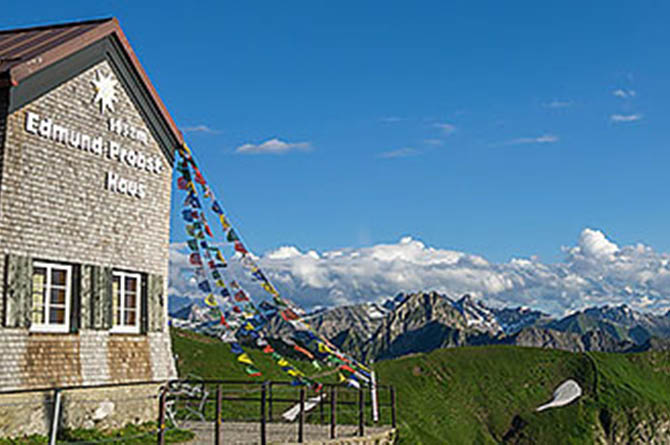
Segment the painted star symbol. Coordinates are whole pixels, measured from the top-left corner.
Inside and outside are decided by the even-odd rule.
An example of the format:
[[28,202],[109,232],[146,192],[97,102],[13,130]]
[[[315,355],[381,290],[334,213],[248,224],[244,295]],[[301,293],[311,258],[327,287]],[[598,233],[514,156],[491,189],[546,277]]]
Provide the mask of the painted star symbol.
[[104,113],[105,109],[108,109],[114,113],[114,102],[118,101],[114,87],[119,83],[112,76],[111,74],[107,76],[98,71],[96,71],[97,80],[93,80],[92,82],[96,90],[96,94],[94,100],[94,104],[100,103],[101,113]]

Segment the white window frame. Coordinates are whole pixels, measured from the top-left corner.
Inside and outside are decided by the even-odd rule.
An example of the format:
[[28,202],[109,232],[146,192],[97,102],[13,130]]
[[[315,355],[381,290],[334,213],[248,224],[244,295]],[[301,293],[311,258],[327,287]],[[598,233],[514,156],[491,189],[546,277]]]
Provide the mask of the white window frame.
[[[113,320],[111,332],[114,333],[140,334],[142,311],[142,277],[140,273],[128,272],[115,270],[112,274],[112,278],[119,277],[119,287],[118,291],[121,297],[120,299],[120,307],[116,307],[116,303],[111,306],[114,308],[112,316],[112,321]],[[136,312],[135,325],[116,324],[116,312],[120,310],[121,312],[120,323],[125,319],[125,279],[127,277],[136,279],[137,281],[136,294],[137,292],[136,299],[137,306],[135,309]],[[118,295],[112,295],[112,299],[116,299]]]
[[[63,333],[69,333],[70,329],[70,321],[72,294],[72,265],[60,263],[36,261],[33,264],[33,268],[42,268],[46,269],[46,273],[43,296],[44,315],[45,323],[32,323],[32,314],[31,318],[30,332]],[[65,324],[49,323],[51,283],[52,270],[62,270],[66,272],[65,305]],[[30,298],[33,299],[33,293],[32,284],[33,276],[31,276],[31,291]]]

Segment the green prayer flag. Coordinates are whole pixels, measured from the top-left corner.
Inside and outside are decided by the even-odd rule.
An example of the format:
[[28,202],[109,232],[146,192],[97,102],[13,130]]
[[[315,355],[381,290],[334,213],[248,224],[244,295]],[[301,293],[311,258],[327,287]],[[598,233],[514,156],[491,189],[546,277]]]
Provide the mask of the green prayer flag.
[[227,235],[227,241],[231,242],[238,241],[239,241],[239,238],[235,232],[234,229],[230,229],[230,230]]

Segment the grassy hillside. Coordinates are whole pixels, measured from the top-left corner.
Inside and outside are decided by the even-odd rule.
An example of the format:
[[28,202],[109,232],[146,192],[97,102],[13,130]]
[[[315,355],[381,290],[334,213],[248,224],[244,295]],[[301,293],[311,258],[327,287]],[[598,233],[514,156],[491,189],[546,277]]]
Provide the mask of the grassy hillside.
[[[268,380],[288,381],[292,378],[282,371],[274,362],[273,358],[257,349],[251,348],[245,348],[245,352],[251,357],[255,365],[264,374],[259,377],[250,377],[244,370],[246,365],[239,364],[229,346],[216,339],[188,331],[172,328],[171,333],[173,353],[177,356],[177,366],[180,378],[195,377],[206,379],[218,379],[252,381],[261,382]],[[299,354],[293,351],[281,350],[279,345],[275,345],[277,351],[293,365],[309,376],[318,376],[321,383],[333,383],[337,380],[328,369],[320,370],[315,369],[308,361],[301,360]]]
[[[605,438],[608,443],[647,443],[667,419],[670,406],[670,353],[618,354],[595,353],[589,355],[519,347],[468,347],[442,350],[378,363],[376,368],[382,381],[396,385],[399,396],[400,436],[402,444],[487,444],[504,443],[527,444],[589,444]],[[578,381],[586,394],[570,406],[535,413],[534,408],[550,399],[555,387],[569,377]]]
[[[652,437],[669,434],[658,431],[670,422],[670,353],[613,354],[603,353],[576,354],[560,351],[508,346],[489,346],[446,349],[375,363],[380,383],[395,385],[397,391],[400,437],[400,444],[580,444],[603,443],[649,443]],[[173,331],[173,348],[178,357],[179,375],[194,374],[204,378],[250,380],[227,346],[215,340],[183,331]],[[563,381],[570,378],[577,380],[585,392],[582,398],[569,406],[536,413],[534,408],[551,399],[554,389]],[[265,375],[257,380],[288,380],[286,376],[261,351],[253,350],[249,353]],[[297,367],[308,373],[316,372],[309,363],[291,360]],[[332,375],[319,380],[332,380]]]

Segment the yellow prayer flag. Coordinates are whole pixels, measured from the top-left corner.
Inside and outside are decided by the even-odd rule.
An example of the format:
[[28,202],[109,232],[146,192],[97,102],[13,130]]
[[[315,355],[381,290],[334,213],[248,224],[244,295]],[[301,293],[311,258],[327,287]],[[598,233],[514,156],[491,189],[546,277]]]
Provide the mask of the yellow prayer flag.
[[252,365],[253,365],[253,363],[251,359],[246,352],[242,354],[240,354],[237,358],[238,362],[247,364]]
[[225,216],[226,215],[220,214],[219,217],[221,224],[224,230],[228,230],[231,227]]
[[318,348],[320,353],[333,353],[332,349],[331,349],[326,345],[323,343],[319,342],[318,344]]
[[280,366],[290,366],[290,363],[283,358],[282,358],[276,363]]
[[209,294],[204,300],[207,305],[211,307],[217,307],[218,305],[218,304],[214,295],[213,294]]
[[264,281],[261,285],[264,290],[273,295],[277,296],[279,294],[278,293],[271,283]]

